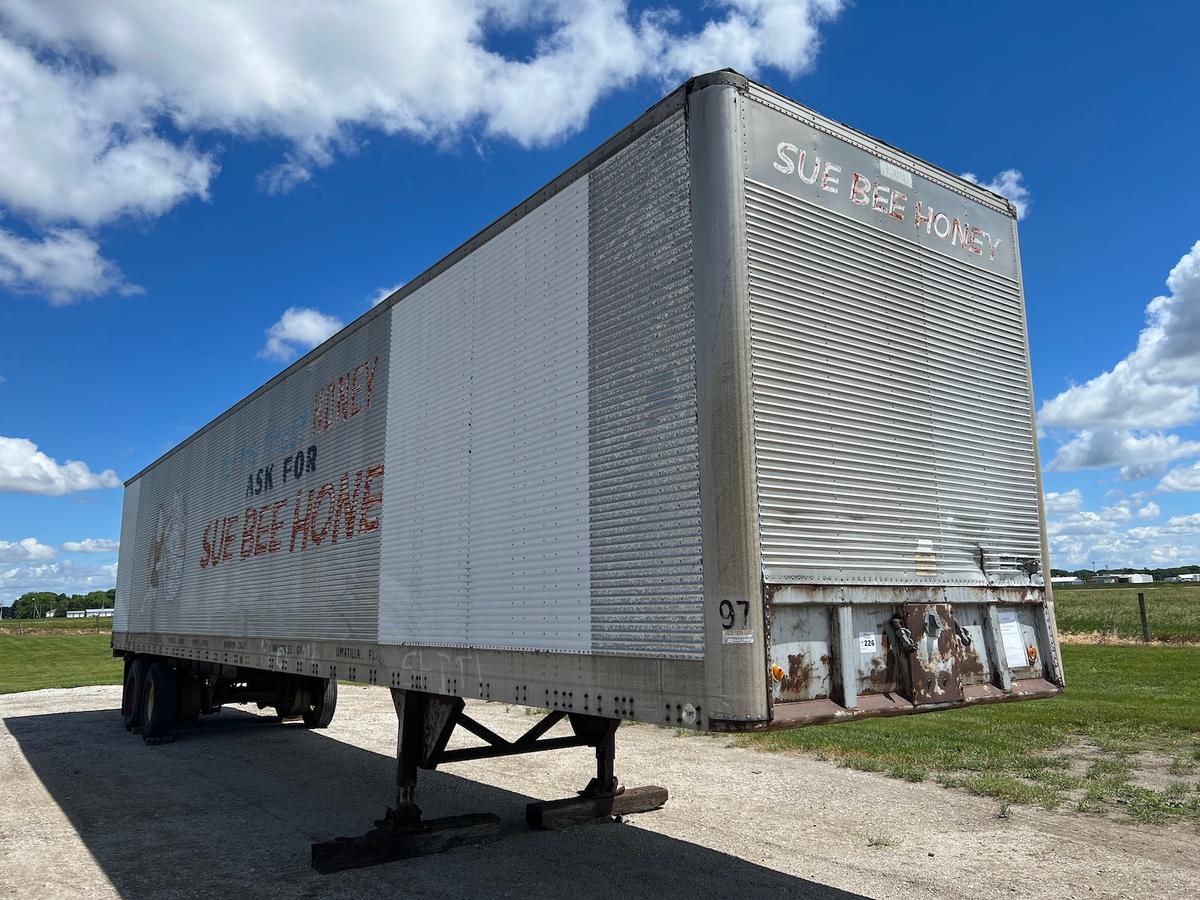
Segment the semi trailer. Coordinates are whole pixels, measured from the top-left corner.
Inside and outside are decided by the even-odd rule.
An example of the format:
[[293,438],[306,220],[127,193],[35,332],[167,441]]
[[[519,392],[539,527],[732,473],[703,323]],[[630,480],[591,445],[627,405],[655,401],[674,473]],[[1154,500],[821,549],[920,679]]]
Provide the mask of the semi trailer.
[[[576,745],[596,748],[597,772],[576,800],[530,805],[529,822],[544,826],[660,806],[662,788],[622,789],[615,773],[615,728],[625,719],[705,732],[759,731],[1053,696],[1064,684],[1053,611],[1015,212],[1010,201],[725,70],[691,79],[570,169],[129,480],[125,488],[112,649],[125,663],[123,722],[150,743],[169,740],[174,726],[233,703],[253,703],[317,729],[331,722],[339,680],[390,689],[400,723],[395,807],[370,835],[313,847],[313,864],[323,871],[437,849],[498,831],[494,816],[422,821],[415,797],[417,768]],[[545,714],[524,736],[503,738],[472,720],[466,699],[534,706]],[[478,736],[479,746],[446,749],[455,727]],[[570,733],[546,736],[563,719]]]

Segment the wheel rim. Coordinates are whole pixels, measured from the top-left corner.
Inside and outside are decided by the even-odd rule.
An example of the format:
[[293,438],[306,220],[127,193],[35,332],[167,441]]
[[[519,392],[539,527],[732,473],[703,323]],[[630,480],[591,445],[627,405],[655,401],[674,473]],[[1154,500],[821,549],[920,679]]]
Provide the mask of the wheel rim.
[[146,707],[143,718],[146,720],[152,720],[155,702],[155,686],[152,679],[148,685],[145,701]]

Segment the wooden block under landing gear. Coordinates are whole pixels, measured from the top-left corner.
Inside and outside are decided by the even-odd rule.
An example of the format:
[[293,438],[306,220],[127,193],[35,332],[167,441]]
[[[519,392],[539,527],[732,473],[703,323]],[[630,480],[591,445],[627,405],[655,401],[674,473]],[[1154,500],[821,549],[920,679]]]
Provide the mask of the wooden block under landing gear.
[[529,827],[536,829],[558,829],[605,819],[614,816],[645,812],[660,808],[668,800],[668,790],[657,786],[645,786],[628,789],[616,796],[599,799],[580,797],[526,804],[526,820]]
[[339,838],[332,841],[313,844],[311,850],[311,865],[317,872],[324,874],[437,853],[458,846],[482,843],[498,837],[501,830],[500,818],[492,814],[472,814],[433,820],[409,827],[392,829],[380,828],[356,838]]

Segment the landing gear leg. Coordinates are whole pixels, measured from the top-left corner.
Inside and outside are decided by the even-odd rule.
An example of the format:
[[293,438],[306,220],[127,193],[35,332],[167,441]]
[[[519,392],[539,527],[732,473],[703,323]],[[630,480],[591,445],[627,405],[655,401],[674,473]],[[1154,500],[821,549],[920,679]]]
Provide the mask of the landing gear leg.
[[586,823],[611,821],[623,815],[651,811],[665,805],[669,791],[659,786],[648,786],[625,789],[615,775],[616,737],[619,720],[573,714],[569,718],[575,733],[596,748],[596,774],[576,798],[526,804],[526,820],[529,827],[536,829],[558,829]]
[[[613,821],[613,817],[659,809],[669,796],[665,788],[653,786],[623,789],[615,774],[615,735],[620,720],[553,710],[514,740],[508,740],[467,715],[461,698],[411,691],[391,689],[399,724],[395,803],[370,833],[358,838],[342,838],[312,845],[312,866],[319,872],[326,873],[440,852],[451,847],[487,841],[500,835],[500,819],[493,814],[476,814],[424,821],[416,798],[417,769],[433,769],[443,763],[485,759],[581,746],[596,748],[596,774],[576,798],[527,804],[526,820],[530,827],[542,829],[561,828],[589,822]],[[445,749],[454,727],[461,727],[483,741],[484,745]],[[547,731],[567,717],[574,733],[568,736],[546,737]]]
[[463,704],[462,699],[392,689],[392,697],[399,721],[396,778],[396,806],[388,809],[373,830],[358,838],[341,838],[311,845],[311,866],[322,874],[436,853],[461,845],[481,843],[500,836],[500,819],[493,814],[474,814],[424,821],[416,799],[417,774],[420,767],[433,768],[455,724],[455,717]]

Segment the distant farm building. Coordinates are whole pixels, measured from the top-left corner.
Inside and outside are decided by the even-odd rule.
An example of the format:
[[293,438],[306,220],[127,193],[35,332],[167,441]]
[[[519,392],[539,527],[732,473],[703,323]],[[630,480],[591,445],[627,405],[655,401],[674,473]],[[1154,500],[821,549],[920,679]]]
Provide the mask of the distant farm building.
[[66,614],[67,618],[82,618],[93,617],[97,618],[113,616],[113,609],[109,608],[105,609],[98,609],[72,610],[68,610]]
[[1051,576],[1051,583],[1053,586],[1074,585],[1080,584],[1083,582],[1078,576],[1069,575],[1065,576]]
[[1093,581],[1106,584],[1122,583],[1135,584],[1152,583],[1154,579],[1152,575],[1141,573],[1109,573],[1099,576]]
[[1141,573],[1106,573],[1094,577],[1088,580],[1088,583],[1095,584],[1115,584],[1120,583],[1135,584],[1152,583],[1154,579],[1152,575]]

